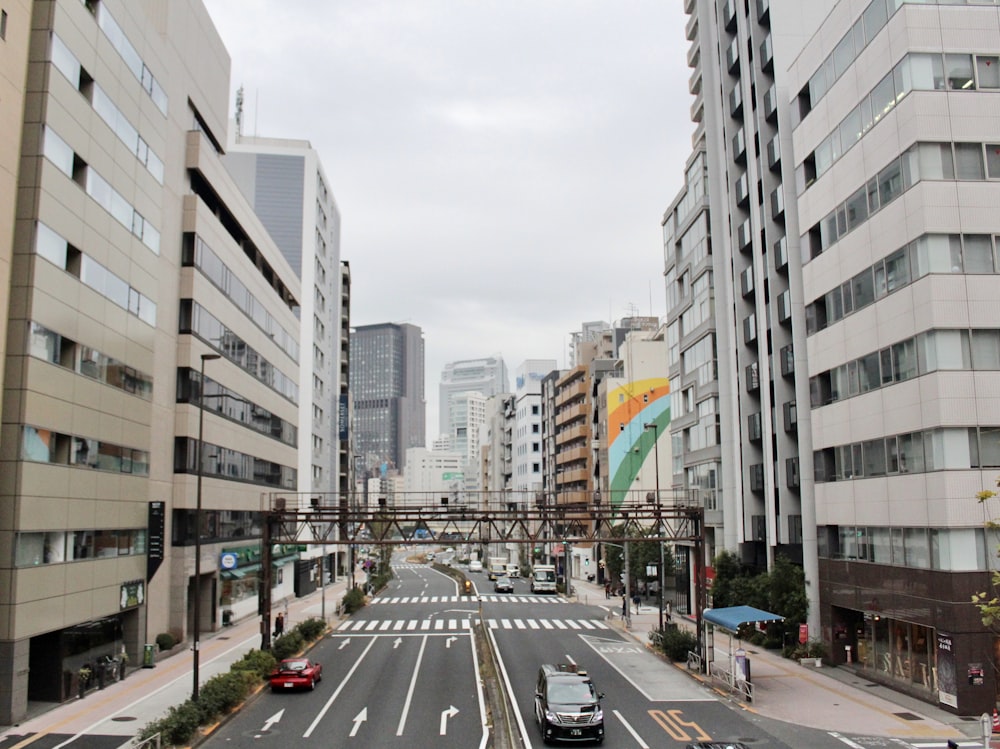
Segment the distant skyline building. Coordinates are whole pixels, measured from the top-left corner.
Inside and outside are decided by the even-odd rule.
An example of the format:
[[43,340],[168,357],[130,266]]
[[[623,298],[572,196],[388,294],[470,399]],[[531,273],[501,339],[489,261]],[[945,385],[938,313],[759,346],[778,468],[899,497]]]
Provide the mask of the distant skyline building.
[[515,491],[541,491],[543,482],[542,459],[542,382],[546,375],[558,368],[555,359],[531,359],[523,362],[516,371],[514,396],[515,422],[513,431],[511,488]]
[[[507,368],[501,355],[497,354],[483,358],[457,361],[447,363],[442,372],[439,387],[439,433],[454,438],[457,431],[451,420],[452,408],[449,401],[455,394],[474,391],[486,398],[502,393],[509,392]],[[461,408],[455,413],[462,413]]]
[[380,323],[353,328],[350,344],[350,388],[353,400],[353,424],[354,450],[359,457],[362,470],[380,470],[383,465],[403,470],[406,462],[406,453],[410,448],[424,447],[426,443],[425,358],[423,333],[420,327],[406,323]]

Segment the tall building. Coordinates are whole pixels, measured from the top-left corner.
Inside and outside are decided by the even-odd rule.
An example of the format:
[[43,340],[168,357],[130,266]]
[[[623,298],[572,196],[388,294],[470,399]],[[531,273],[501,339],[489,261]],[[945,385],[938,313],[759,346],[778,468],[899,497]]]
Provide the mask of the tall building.
[[349,464],[341,462],[338,421],[341,391],[339,384],[344,350],[340,341],[345,329],[341,321],[340,213],[319,155],[308,141],[245,136],[240,132],[241,104],[238,94],[236,124],[230,131],[230,142],[223,162],[301,282],[302,288],[311,290],[301,300],[299,341],[301,350],[308,355],[308,365],[300,369],[299,391],[310,403],[299,410],[298,430],[300,434],[297,489],[302,507],[308,506],[310,496],[317,494],[331,501]]
[[515,421],[512,450],[512,490],[520,492],[539,491],[543,488],[542,451],[542,390],[541,385],[543,378],[557,367],[555,359],[526,360],[517,368],[515,380]]
[[969,596],[989,587],[988,570],[997,566],[997,541],[983,523],[1000,515],[1000,502],[977,505],[976,493],[995,486],[1000,467],[1000,345],[1000,264],[998,258],[1000,171],[996,109],[1000,101],[1000,8],[990,6],[873,1],[836,3],[802,53],[789,62],[788,89],[796,181],[805,328],[804,362],[797,354],[793,366],[807,369],[809,389],[798,401],[811,406],[811,449],[818,530],[821,629],[837,662],[851,652],[867,676],[969,716],[993,710],[997,697],[997,639],[985,627]]
[[[298,278],[223,166],[230,64],[202,2],[32,2],[30,45],[18,182],[5,357],[0,494],[5,511],[0,528],[0,641],[0,723],[12,724],[25,716],[28,700],[58,701],[75,695],[73,676],[84,662],[125,651],[138,663],[143,644],[162,631],[190,635],[219,627],[223,613],[257,615],[253,550],[259,549],[261,495],[296,488],[299,396]],[[26,3],[8,4],[6,35],[26,39]],[[5,90],[0,96],[5,134],[12,117]],[[18,79],[8,75],[7,40],[2,40],[5,87]],[[237,563],[240,576],[219,567],[223,553]],[[9,169],[9,138],[0,147],[0,168]],[[279,550],[278,565],[294,559],[295,550]],[[291,574],[274,595],[290,595]]]
[[421,328],[411,324],[382,323],[355,327],[350,342],[350,388],[353,400],[353,437],[355,454],[359,456],[361,470],[379,470],[383,465],[403,470],[409,448],[426,446],[426,420],[424,342]]
[[[710,577],[712,558],[721,550],[735,552],[751,569],[768,570],[779,553],[804,567],[811,613],[810,632],[818,632],[818,592],[811,488],[799,469],[811,460],[808,432],[808,380],[803,364],[805,335],[801,305],[802,285],[797,259],[799,229],[795,211],[785,69],[832,3],[697,1],[687,3],[690,77],[695,127],[683,188],[665,213],[663,227],[667,317],[666,338],[671,397],[670,426],[673,489],[705,509],[706,559]],[[783,24],[778,29],[779,5]]]
[[501,355],[494,355],[485,358],[452,362],[446,364],[442,372],[439,387],[439,433],[454,437],[455,427],[450,420],[452,411],[450,402],[453,395],[473,391],[478,392],[486,398],[502,393],[510,392],[507,369]]

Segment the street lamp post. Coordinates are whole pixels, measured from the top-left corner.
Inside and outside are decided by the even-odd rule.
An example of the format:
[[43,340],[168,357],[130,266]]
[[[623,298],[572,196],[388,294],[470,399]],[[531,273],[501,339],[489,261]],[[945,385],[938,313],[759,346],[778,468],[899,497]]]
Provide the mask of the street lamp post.
[[198,387],[198,437],[196,445],[196,490],[195,535],[194,586],[193,594],[194,598],[192,609],[193,617],[193,677],[192,700],[197,702],[199,698],[200,622],[201,610],[201,530],[203,458],[204,387],[205,362],[221,358],[220,354],[202,354]]
[[[657,535],[662,536],[662,520],[659,475],[658,446],[658,425],[654,422],[644,424],[644,430],[652,429],[654,434],[654,450],[656,505],[657,527]],[[658,541],[660,556],[658,572],[659,614],[659,629],[662,633],[664,626],[664,550],[662,537]]]

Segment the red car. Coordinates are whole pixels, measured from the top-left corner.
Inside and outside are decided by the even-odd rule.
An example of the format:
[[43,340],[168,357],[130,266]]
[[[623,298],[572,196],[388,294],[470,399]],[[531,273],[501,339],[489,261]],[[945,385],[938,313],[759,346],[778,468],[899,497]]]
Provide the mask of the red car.
[[281,691],[286,689],[303,688],[314,689],[317,682],[322,680],[322,665],[305,658],[283,659],[269,678],[272,691]]

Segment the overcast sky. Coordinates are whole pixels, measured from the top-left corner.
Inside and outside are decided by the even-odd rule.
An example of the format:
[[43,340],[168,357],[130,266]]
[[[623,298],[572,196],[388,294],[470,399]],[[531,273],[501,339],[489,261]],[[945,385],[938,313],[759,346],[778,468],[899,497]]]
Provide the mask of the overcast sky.
[[350,262],[352,274],[352,325],[405,321],[422,327],[425,341],[428,438],[437,435],[438,384],[444,363],[501,353],[512,375],[523,360],[551,358],[566,367],[569,335],[585,321],[612,321],[634,314],[664,315],[660,218],[682,185],[692,130],[682,0],[284,0],[204,0],[232,59],[231,113],[237,87],[244,86],[244,134],[308,140],[318,150],[342,216],[341,258]]

